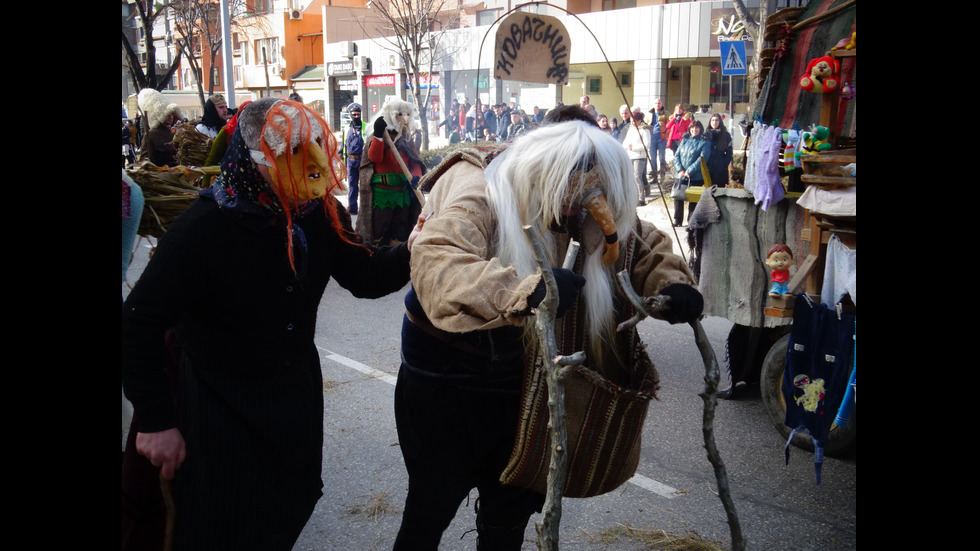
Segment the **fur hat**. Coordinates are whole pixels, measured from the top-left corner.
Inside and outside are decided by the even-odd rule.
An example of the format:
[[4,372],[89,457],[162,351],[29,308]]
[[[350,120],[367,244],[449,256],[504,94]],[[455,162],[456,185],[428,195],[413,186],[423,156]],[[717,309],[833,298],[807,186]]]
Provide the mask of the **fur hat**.
[[227,105],[227,102],[223,94],[215,94],[209,97],[209,99],[213,105],[217,106],[223,103]]
[[265,97],[253,102],[245,109],[241,111],[238,126],[238,130],[242,135],[243,140],[248,148],[254,150],[261,150],[261,135],[267,114],[274,105],[283,100],[272,97]]
[[163,124],[167,117],[171,113],[175,114],[178,118],[184,118],[176,103],[168,102],[161,92],[151,88],[145,88],[138,93],[138,108],[146,114],[148,123],[150,128],[155,128]]

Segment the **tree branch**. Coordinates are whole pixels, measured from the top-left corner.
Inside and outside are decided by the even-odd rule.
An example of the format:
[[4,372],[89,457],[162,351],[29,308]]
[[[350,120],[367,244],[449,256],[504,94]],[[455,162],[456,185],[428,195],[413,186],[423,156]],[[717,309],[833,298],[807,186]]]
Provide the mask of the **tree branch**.
[[[549,425],[551,429],[551,446],[546,498],[543,508],[543,519],[536,527],[538,538],[539,550],[558,551],[560,521],[562,512],[561,500],[567,479],[567,432],[565,406],[564,380],[570,371],[585,361],[585,354],[581,351],[568,356],[559,356],[555,336],[555,319],[559,300],[557,286],[540,234],[534,227],[528,225],[523,228],[531,244],[546,287],[546,296],[534,311],[536,328],[542,349],[541,355],[544,366],[548,391]],[[574,262],[574,255],[578,248],[570,245],[569,254],[565,260],[565,266],[570,267]]]

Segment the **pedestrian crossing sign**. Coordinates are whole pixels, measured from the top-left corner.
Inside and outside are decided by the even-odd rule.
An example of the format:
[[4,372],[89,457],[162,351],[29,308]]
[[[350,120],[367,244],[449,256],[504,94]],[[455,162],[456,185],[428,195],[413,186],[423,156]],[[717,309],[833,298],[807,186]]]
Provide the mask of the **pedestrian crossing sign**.
[[722,75],[728,76],[747,75],[747,69],[745,47],[745,41],[738,40],[732,41],[719,41],[721,55]]

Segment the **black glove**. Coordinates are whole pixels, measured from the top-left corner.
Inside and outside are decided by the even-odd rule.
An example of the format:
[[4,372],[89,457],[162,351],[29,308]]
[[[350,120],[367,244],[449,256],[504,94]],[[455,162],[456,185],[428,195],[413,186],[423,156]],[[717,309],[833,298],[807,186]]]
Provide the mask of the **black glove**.
[[383,117],[378,117],[374,124],[374,137],[382,138],[385,131],[387,127],[387,125]]
[[[554,268],[552,269],[558,288],[559,301],[556,313],[556,317],[562,317],[575,301],[578,295],[578,290],[583,287],[586,282],[585,278],[569,270],[561,268]],[[546,293],[546,285],[543,277],[532,294],[528,298],[528,303],[531,308],[535,308],[544,300]]]
[[419,176],[413,176],[410,185],[413,190],[417,189],[420,178]]
[[702,295],[696,288],[685,284],[672,284],[661,290],[659,294],[671,297],[667,308],[661,313],[665,321],[673,324],[690,322],[695,320],[702,314],[704,303]]

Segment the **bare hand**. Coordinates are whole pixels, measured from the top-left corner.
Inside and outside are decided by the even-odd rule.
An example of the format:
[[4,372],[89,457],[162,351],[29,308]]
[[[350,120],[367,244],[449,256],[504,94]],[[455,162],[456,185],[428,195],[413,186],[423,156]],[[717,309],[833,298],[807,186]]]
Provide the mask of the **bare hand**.
[[161,468],[161,475],[164,479],[173,480],[176,470],[182,463],[186,457],[185,442],[177,427],[158,432],[150,433],[138,432],[136,436],[136,448],[139,453],[147,458],[151,464]]
[[431,214],[420,213],[418,220],[416,225],[411,232],[407,242],[407,246],[410,253],[412,246],[419,233],[420,233],[425,222]]

